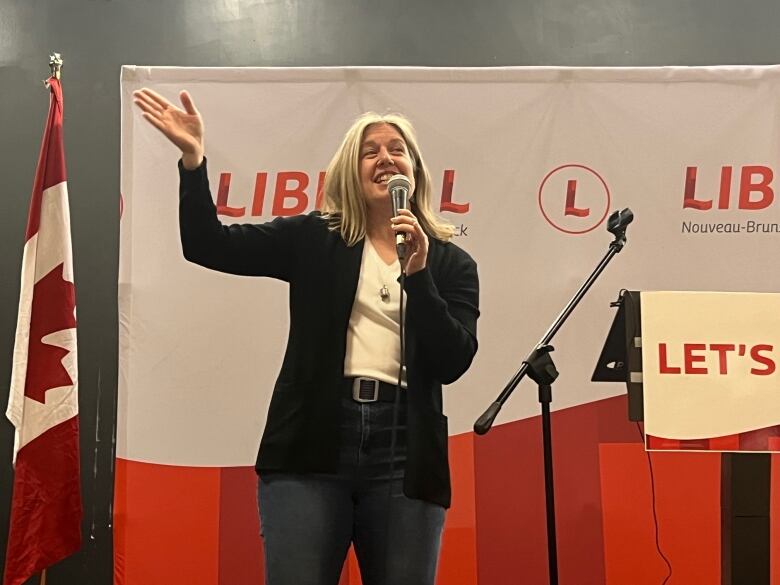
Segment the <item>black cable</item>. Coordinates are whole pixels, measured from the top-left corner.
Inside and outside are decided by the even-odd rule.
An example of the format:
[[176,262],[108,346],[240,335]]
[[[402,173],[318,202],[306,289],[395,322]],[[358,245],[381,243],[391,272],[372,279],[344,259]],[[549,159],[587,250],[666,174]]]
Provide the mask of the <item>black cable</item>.
[[[651,457],[651,453],[646,449],[645,451],[647,456],[651,485],[651,491],[652,509],[655,531],[655,539],[656,549],[668,568],[668,573],[661,585],[666,585],[672,575],[672,567],[670,562],[662,550],[660,544],[659,524],[657,515],[655,486],[654,477],[654,472]],[[637,420],[636,424],[644,447],[645,437],[640,424]]]
[[[650,452],[645,448],[648,464],[651,486],[651,493],[652,509],[655,533],[655,542],[657,551],[659,555],[665,563],[668,569],[668,573],[661,585],[666,585],[672,575],[672,567],[670,562],[662,550],[660,544],[660,532],[657,512],[654,473]],[[620,289],[618,300],[615,304],[626,303],[627,321],[631,326],[631,331],[627,331],[627,337],[630,345],[640,330],[641,326],[636,310],[633,305],[633,297],[629,294],[627,289]],[[636,424],[644,448],[646,439],[639,421]],[[630,321],[627,320],[632,317]]]
[[388,488],[386,499],[385,514],[385,530],[383,546],[384,580],[387,584],[387,572],[389,545],[390,513],[395,466],[395,455],[397,439],[397,433],[402,387],[403,373],[405,366],[405,329],[404,306],[404,287],[406,274],[402,266],[399,282],[399,326],[400,348],[399,367],[393,411],[393,417],[391,433],[391,438]]

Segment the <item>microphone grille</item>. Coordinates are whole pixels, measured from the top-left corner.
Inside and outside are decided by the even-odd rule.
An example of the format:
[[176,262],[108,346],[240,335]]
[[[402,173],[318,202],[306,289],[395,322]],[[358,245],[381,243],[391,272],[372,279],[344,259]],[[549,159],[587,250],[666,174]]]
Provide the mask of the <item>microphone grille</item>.
[[392,176],[388,182],[388,188],[391,192],[393,189],[402,188],[410,191],[411,185],[410,180],[406,176],[402,174],[397,174]]

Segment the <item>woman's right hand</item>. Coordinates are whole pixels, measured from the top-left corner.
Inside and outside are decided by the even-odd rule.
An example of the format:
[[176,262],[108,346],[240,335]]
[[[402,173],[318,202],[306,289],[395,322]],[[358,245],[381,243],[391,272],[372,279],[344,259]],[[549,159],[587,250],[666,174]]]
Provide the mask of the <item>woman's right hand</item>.
[[134,102],[142,112],[143,117],[156,128],[181,150],[183,166],[190,171],[202,165],[204,154],[203,138],[204,134],[204,124],[201,116],[195,107],[191,97],[186,91],[181,91],[179,95],[183,110],[173,104],[164,97],[151,89],[145,88],[133,92]]

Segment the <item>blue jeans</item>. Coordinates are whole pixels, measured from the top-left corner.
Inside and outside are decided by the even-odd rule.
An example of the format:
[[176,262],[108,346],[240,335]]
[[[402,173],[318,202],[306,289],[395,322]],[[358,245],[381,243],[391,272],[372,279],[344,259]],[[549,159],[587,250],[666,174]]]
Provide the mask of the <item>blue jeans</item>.
[[444,508],[439,505],[406,497],[402,490],[405,455],[405,404],[400,403],[393,472],[389,478],[393,404],[385,402],[359,403],[344,397],[339,470],[333,474],[272,472],[263,472],[259,484],[259,500],[267,585],[337,585],[349,545],[353,543],[360,568],[363,585],[434,585],[445,513]]

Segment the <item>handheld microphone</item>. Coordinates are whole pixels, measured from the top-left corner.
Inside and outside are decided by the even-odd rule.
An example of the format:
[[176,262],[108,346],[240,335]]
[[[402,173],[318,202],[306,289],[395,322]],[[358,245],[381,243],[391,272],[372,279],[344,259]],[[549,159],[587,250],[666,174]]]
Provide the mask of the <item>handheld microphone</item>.
[[[388,182],[388,189],[392,204],[393,217],[398,216],[400,209],[408,209],[410,196],[411,184],[410,180],[402,174],[397,174],[392,176]],[[406,256],[406,238],[404,233],[396,233],[396,248],[399,259],[404,260]]]

